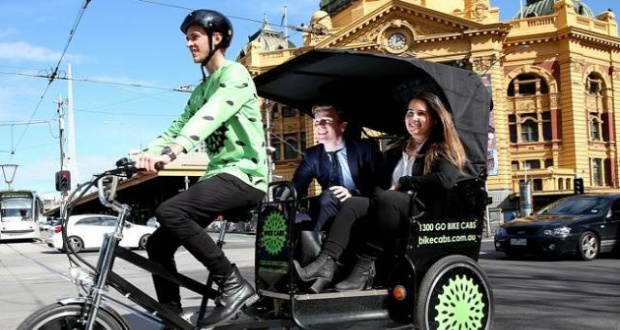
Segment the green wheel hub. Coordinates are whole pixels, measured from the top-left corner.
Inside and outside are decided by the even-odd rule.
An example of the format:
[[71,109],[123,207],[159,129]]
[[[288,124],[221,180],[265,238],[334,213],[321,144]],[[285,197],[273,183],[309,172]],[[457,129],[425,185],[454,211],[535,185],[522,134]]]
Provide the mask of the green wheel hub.
[[438,330],[456,329],[469,330],[481,329],[484,316],[483,310],[485,306],[485,302],[477,284],[470,278],[465,275],[461,276],[458,275],[448,281],[442,288],[443,293],[438,296],[439,302],[435,307],[437,314],[435,320],[439,325]]

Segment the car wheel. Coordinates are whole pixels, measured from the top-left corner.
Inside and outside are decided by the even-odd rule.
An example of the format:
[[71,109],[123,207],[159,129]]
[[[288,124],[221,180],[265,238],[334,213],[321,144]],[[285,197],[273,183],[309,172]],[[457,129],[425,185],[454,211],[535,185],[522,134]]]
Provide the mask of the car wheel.
[[139,243],[138,245],[139,249],[145,250],[147,246],[148,240],[149,239],[151,235],[149,234],[145,234],[140,238]]
[[69,248],[69,251],[72,251],[73,253],[77,253],[83,250],[84,248],[84,244],[82,239],[76,236],[71,236],[67,238],[67,240],[66,244]]
[[590,261],[594,259],[598,256],[600,246],[598,238],[593,232],[585,231],[587,232],[582,233],[579,239],[578,245],[577,256],[582,260],[586,261]]

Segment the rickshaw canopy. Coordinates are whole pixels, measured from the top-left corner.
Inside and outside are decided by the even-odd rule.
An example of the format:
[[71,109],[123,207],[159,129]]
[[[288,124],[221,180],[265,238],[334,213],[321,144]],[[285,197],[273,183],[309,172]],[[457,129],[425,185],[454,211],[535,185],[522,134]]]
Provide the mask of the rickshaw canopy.
[[489,128],[489,113],[492,109],[491,99],[486,87],[475,72],[414,58],[335,49],[315,49],[294,58],[254,78],[258,93],[261,97],[298,108],[311,115],[311,107],[316,104],[327,103],[333,104],[344,110],[345,116],[349,124],[367,128],[390,134],[402,135],[407,134],[404,123],[404,117],[408,100],[413,91],[421,89],[433,91],[442,99],[453,115],[459,135],[464,145],[469,161],[465,174],[486,180],[487,166],[486,160]]

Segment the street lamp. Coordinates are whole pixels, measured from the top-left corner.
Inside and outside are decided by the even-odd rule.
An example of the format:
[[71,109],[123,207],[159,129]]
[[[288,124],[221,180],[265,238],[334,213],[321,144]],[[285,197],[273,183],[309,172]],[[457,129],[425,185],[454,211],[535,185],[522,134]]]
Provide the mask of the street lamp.
[[17,164],[1,164],[0,166],[2,169],[3,174],[5,182],[7,183],[9,191],[10,190],[12,190],[11,185],[12,181],[13,182],[16,171],[16,170],[18,166]]

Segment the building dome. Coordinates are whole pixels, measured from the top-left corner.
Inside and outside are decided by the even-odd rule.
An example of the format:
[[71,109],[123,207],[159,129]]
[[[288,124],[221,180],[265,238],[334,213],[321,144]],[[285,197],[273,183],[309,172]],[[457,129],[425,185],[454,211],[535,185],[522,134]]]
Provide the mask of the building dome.
[[[512,19],[519,19],[522,17],[526,18],[529,17],[536,17],[540,16],[551,15],[555,12],[554,8],[554,4],[556,0],[528,0],[526,5],[521,11],[520,9]],[[590,7],[585,4],[583,0],[566,0],[571,1],[574,6],[575,10],[577,14],[591,18],[595,17]]]
[[290,48],[296,48],[295,44],[288,40],[284,33],[281,31],[277,31],[270,27],[266,19],[265,20],[262,27],[252,35],[248,37],[248,42],[239,53],[237,60],[243,57],[249,53],[252,46],[252,44],[257,45],[260,51],[271,51]]

